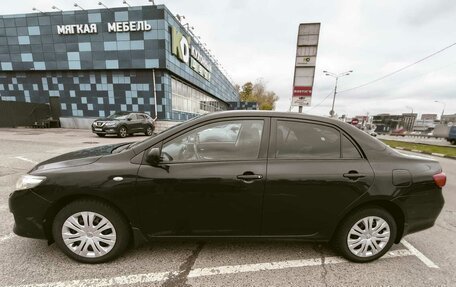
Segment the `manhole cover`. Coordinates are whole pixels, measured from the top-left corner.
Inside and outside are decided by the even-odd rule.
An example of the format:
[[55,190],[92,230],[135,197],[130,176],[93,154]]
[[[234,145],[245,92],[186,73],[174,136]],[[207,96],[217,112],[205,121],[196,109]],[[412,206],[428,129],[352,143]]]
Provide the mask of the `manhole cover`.
[[98,144],[99,142],[92,141],[89,141],[85,142],[82,143],[86,144]]

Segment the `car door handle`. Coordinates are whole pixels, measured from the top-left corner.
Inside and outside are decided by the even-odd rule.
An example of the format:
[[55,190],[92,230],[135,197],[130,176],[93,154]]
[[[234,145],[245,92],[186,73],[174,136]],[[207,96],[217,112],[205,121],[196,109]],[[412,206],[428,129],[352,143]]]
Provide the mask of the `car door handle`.
[[263,177],[262,175],[254,174],[245,174],[241,175],[237,175],[237,179],[243,180],[246,181],[250,181],[262,179]]
[[347,173],[342,174],[344,175],[343,176],[352,180],[356,180],[360,178],[366,177],[366,174],[362,174],[355,171],[356,172],[352,171],[351,171]]

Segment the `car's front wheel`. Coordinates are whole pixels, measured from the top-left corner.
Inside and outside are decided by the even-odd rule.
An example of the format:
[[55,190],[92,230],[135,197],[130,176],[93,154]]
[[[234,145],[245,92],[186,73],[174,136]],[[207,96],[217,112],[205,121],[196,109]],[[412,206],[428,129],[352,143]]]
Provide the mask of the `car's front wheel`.
[[343,256],[349,260],[356,262],[368,262],[379,258],[387,252],[393,244],[396,236],[397,228],[395,220],[386,210],[375,207],[369,207],[355,212],[347,217],[340,225],[333,239],[333,245]]
[[124,138],[128,136],[128,132],[126,127],[125,126],[121,126],[118,131],[118,136],[122,138]]
[[126,220],[113,208],[107,204],[94,200],[79,200],[71,203],[62,208],[57,214],[54,219],[52,231],[54,240],[61,250],[71,258],[84,263],[102,263],[114,259],[124,252],[128,245],[130,236],[130,232]]

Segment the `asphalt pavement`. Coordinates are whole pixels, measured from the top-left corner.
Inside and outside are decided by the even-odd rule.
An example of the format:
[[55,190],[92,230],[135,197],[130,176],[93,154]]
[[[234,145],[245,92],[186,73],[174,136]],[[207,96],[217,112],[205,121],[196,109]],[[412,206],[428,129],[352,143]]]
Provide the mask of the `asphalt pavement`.
[[56,129],[39,130],[29,129],[0,129],[0,286],[58,286],[62,287],[77,286],[280,286],[456,286],[456,184],[456,160],[433,157],[440,162],[448,177],[447,185],[444,189],[445,206],[434,227],[425,231],[407,236],[401,244],[394,245],[391,252],[379,260],[364,265],[348,262],[340,257],[325,244],[309,243],[294,241],[235,241],[197,242],[192,241],[176,242],[158,242],[128,251],[124,256],[110,263],[95,265],[80,264],[63,255],[54,244],[49,247],[45,241],[22,238],[12,234],[13,218],[7,207],[8,195],[13,191],[16,180],[33,167],[35,163],[66,152],[97,145],[144,140],[145,136],[135,136],[124,139],[114,138],[100,138],[84,130]]

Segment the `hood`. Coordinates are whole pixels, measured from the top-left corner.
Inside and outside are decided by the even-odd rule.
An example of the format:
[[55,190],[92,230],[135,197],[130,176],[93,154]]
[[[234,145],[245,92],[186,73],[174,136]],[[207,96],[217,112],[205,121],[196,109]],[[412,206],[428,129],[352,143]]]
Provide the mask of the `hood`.
[[120,143],[116,144],[106,145],[92,148],[79,150],[63,154],[40,163],[33,168],[30,172],[40,170],[62,168],[86,165],[93,163],[103,156],[111,154],[114,149],[123,145],[129,144],[131,143]]
[[101,118],[97,118],[95,121],[95,122],[98,121],[119,121],[119,119],[112,119],[105,117]]

